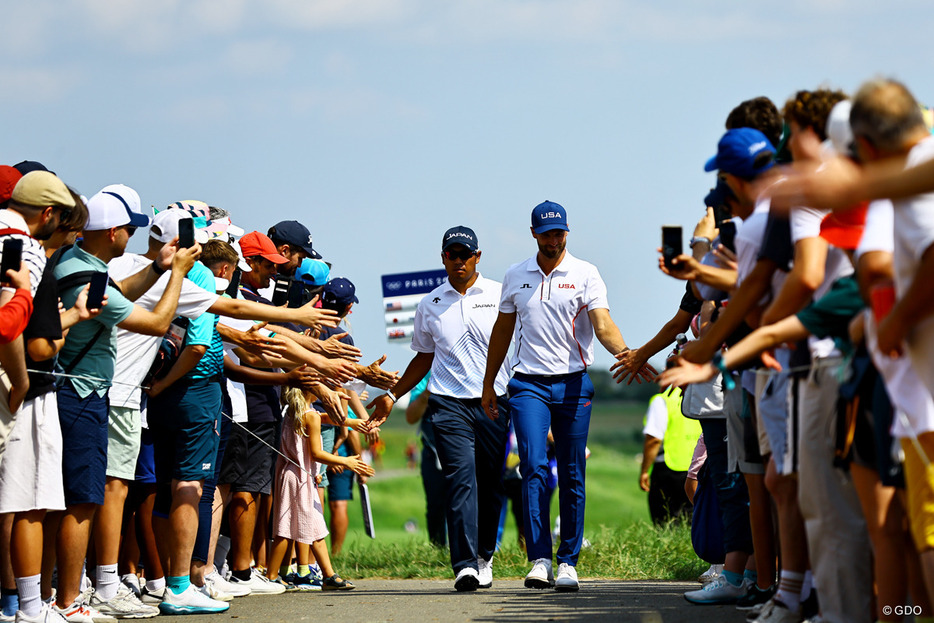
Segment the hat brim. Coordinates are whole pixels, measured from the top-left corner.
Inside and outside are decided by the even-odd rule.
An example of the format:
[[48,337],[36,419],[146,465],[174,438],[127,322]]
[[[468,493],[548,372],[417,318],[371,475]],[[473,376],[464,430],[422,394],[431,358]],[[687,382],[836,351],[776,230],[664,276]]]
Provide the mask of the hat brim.
[[300,247],[305,251],[309,258],[314,259],[322,259],[322,255],[314,250],[311,246],[304,246]]
[[542,225],[533,229],[534,233],[539,234],[554,230],[558,230],[569,231],[568,226],[563,224],[545,224],[547,225]]
[[719,156],[715,155],[708,159],[705,164],[704,167],[705,172],[712,172],[719,169],[718,157]]
[[147,215],[130,210],[128,210],[130,219],[128,225],[139,228],[144,227],[149,227],[151,223],[151,219]]
[[283,256],[277,253],[268,253],[266,254],[260,254],[260,256],[266,259],[275,264],[279,265],[284,264],[289,262],[289,260]]

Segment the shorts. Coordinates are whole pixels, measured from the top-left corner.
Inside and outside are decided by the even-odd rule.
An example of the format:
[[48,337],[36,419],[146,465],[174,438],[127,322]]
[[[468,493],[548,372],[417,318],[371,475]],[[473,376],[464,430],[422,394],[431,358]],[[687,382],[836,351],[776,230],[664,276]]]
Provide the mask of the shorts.
[[346,468],[342,473],[336,473],[332,472],[328,474],[329,482],[327,490],[329,502],[353,500],[353,492],[354,472]]
[[[325,425],[321,427],[322,448],[323,452],[332,453],[334,447],[337,427],[329,425]],[[329,488],[330,484],[330,475],[327,470],[325,465],[319,463],[319,472],[322,478],[318,486],[321,489]]]
[[222,394],[218,377],[210,378],[184,379],[170,387],[163,394],[149,402],[148,423],[153,436],[156,479],[159,484],[170,484],[172,480],[190,481],[205,480],[213,475],[217,457],[219,437],[218,422],[222,405]]
[[69,382],[58,389],[57,398],[58,412],[63,440],[62,469],[66,506],[83,504],[103,505],[106,479],[108,436],[108,399],[106,395],[102,397],[93,391],[82,400]]
[[[791,475],[798,473],[799,457],[800,427],[802,415],[806,410],[801,403],[800,396],[803,388],[807,383],[807,377],[791,376],[788,383],[788,416],[786,420],[786,436],[787,442],[784,455],[781,459],[782,470],[778,473],[785,475]],[[773,452],[776,459],[776,466],[780,462]]]
[[108,435],[107,468],[106,476],[130,481],[135,478],[135,470],[140,450],[141,436],[141,423],[140,410],[132,407],[125,407],[111,406],[109,414]]
[[218,484],[231,484],[231,492],[244,492],[256,494],[271,494],[273,481],[272,474],[276,463],[278,443],[279,426],[278,422],[249,422],[243,423],[235,422],[230,433]]
[[153,445],[152,434],[148,428],[141,428],[141,444],[136,467],[135,482],[146,484],[155,484],[156,482],[154,449]]
[[4,456],[7,443],[16,420],[17,414],[10,411],[9,404],[9,392],[11,385],[6,372],[0,367],[0,465]]
[[745,474],[764,474],[765,469],[759,449],[755,426],[746,392],[737,384],[736,388],[724,392],[724,411],[726,416],[728,462],[727,473],[739,472]]
[[55,392],[49,392],[26,401],[18,412],[16,425],[9,438],[4,459],[0,466],[0,513],[11,513],[35,510],[65,510],[65,503],[62,472],[62,436]]
[[[788,449],[787,423],[788,417],[788,391],[789,375],[785,373],[775,373],[766,369],[758,369],[756,376],[755,398],[757,411],[759,448],[762,455],[771,454],[778,473],[782,473],[783,461]],[[786,350],[781,349],[776,351],[776,357],[785,369],[789,367],[788,360],[790,356]]]
[[904,468],[907,496],[907,507],[911,532],[917,551],[921,553],[934,548],[934,466],[929,463],[934,454],[934,433],[928,432],[916,437],[921,450],[929,458],[927,467],[912,439],[900,439],[901,444],[905,457]]

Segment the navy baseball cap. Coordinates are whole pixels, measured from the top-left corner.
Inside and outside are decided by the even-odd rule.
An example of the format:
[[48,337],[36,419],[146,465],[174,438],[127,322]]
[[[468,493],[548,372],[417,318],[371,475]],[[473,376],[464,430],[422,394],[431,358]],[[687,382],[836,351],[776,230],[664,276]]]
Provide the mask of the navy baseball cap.
[[479,249],[477,236],[473,230],[465,226],[458,226],[448,229],[445,233],[442,240],[442,251],[455,244],[461,244],[470,251],[476,251]]
[[324,287],[321,296],[322,302],[342,305],[346,305],[352,303],[359,303],[358,299],[355,295],[355,285],[349,280],[342,277],[337,277],[329,281]]
[[531,225],[534,233],[539,234],[556,229],[560,229],[565,231],[569,231],[567,223],[567,211],[560,205],[551,201],[544,201],[533,209],[531,216]]
[[268,230],[267,234],[269,238],[275,241],[283,242],[303,249],[311,259],[321,259],[322,257],[319,253],[315,251],[312,245],[313,241],[310,231],[303,225],[297,221],[291,220],[279,222]]
[[716,170],[738,176],[744,179],[751,179],[774,166],[774,157],[776,150],[766,136],[758,130],[750,128],[735,128],[727,131],[719,141],[717,154],[707,161],[704,168],[708,172]]

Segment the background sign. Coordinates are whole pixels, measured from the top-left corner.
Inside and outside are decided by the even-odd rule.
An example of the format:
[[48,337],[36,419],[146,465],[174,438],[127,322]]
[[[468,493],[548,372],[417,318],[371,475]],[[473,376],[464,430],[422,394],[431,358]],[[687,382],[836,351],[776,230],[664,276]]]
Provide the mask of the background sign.
[[387,339],[391,342],[406,342],[411,341],[414,322],[415,311],[419,303],[426,294],[445,282],[447,275],[444,269],[433,269],[435,270],[384,275],[381,277],[384,305]]

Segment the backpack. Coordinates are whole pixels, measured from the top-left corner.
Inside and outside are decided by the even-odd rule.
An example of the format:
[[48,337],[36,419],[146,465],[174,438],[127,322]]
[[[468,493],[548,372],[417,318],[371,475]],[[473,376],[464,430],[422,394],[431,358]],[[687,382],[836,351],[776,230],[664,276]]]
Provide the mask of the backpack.
[[142,384],[149,386],[153,380],[162,379],[167,375],[178,359],[183,349],[186,335],[190,322],[188,318],[177,317],[172,322],[168,330],[162,339],[154,360]]

